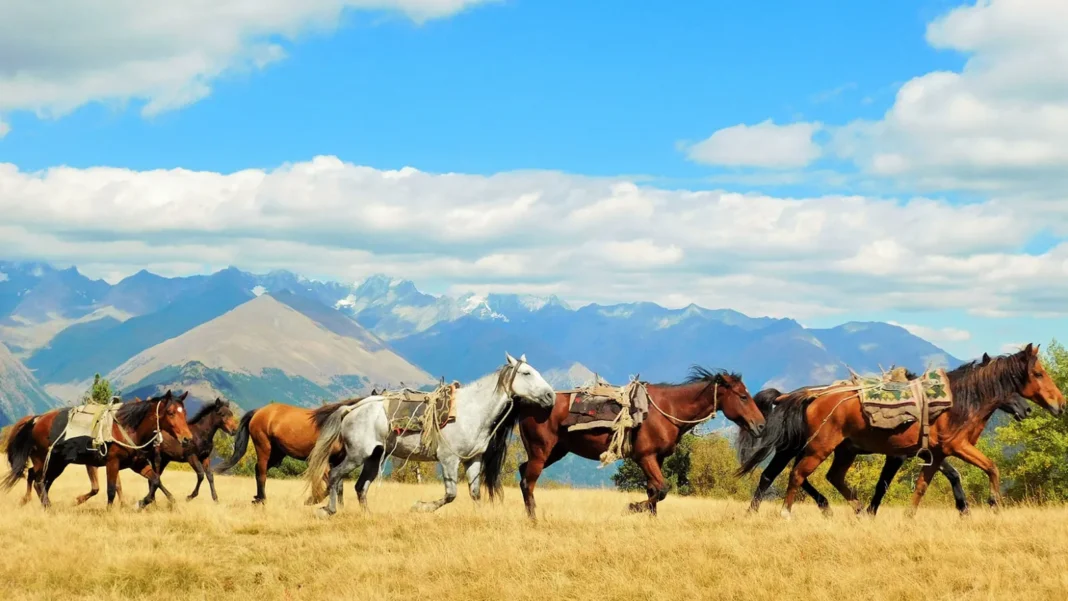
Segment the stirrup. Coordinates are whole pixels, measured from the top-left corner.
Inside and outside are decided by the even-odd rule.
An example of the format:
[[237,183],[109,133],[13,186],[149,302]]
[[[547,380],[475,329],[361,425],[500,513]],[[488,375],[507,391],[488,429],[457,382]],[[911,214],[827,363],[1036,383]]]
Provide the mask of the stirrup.
[[[932,452],[928,449],[922,449],[918,451],[915,457],[921,460],[921,465],[924,467],[928,467],[934,464],[934,457]],[[925,461],[924,458],[925,453],[929,459]]]

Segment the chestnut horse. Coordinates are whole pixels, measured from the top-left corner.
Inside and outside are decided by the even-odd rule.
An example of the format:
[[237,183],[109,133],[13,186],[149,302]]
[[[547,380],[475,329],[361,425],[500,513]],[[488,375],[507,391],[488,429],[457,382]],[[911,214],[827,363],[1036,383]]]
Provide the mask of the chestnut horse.
[[[205,404],[194,416],[188,419],[189,429],[193,436],[192,445],[183,445],[170,434],[164,433],[160,449],[160,463],[157,471],[160,477],[170,461],[181,461],[189,463],[197,477],[196,485],[186,500],[192,500],[198,496],[203,480],[207,478],[213,501],[218,502],[214,481],[214,474],[210,467],[210,461],[214,448],[214,438],[217,431],[222,430],[231,436],[239,426],[229,402],[218,398],[213,402]],[[92,490],[76,499],[76,504],[82,504],[97,494],[99,490],[96,466],[86,466]],[[173,496],[161,482],[159,488],[173,503]],[[117,480],[117,494],[122,502],[121,480]],[[28,488],[23,504],[28,500],[30,493]],[[154,496],[155,491],[150,489],[149,496]]]
[[[774,481],[791,460],[797,459],[784,453],[777,452],[763,471],[749,507],[749,512],[756,512],[764,496]],[[866,510],[869,515],[875,515],[891,482],[904,463],[905,458],[898,456],[886,456],[873,496]],[[957,509],[964,515],[969,511],[960,473],[947,461],[943,461],[939,469],[950,482]],[[738,436],[739,458],[743,465],[737,475],[748,473],[763,459],[764,455],[755,462],[747,463],[758,440],[743,430]],[[1011,415],[1019,422],[1031,414],[1031,408],[1026,399],[1014,394],[997,407]],[[773,387],[757,393],[753,398],[767,420],[774,407],[773,402],[783,394]],[[806,479],[800,486],[825,514],[830,515],[830,502]],[[854,448],[850,450],[842,450],[843,446],[852,447],[850,442],[846,441],[834,452],[853,452],[864,454]],[[908,372],[907,377],[914,380],[916,375]],[[984,355],[985,360],[989,361],[989,356]]]
[[[112,442],[107,442],[103,455],[89,443],[86,437],[77,437],[53,443],[62,431],[72,409],[58,409],[24,421],[10,431],[7,447],[7,456],[11,471],[0,485],[5,490],[9,489],[27,472],[27,462],[32,462],[35,479],[34,486],[45,508],[50,507],[49,488],[70,463],[106,467],[108,487],[108,507],[112,506],[116,494],[118,473],[122,469],[142,466],[141,474],[149,480],[151,488],[159,485],[159,476],[145,457],[155,452],[155,441],[161,433],[171,434],[183,444],[188,444],[193,439],[186,420],[184,403],[187,393],[175,398],[169,390],[165,395],[139,402],[128,402],[117,410],[112,429]],[[150,494],[138,504],[144,506],[152,502]],[[47,458],[47,474],[43,471]]]
[[[343,407],[352,405],[360,401],[362,397],[329,404],[313,409],[304,408],[278,403],[272,403],[245,413],[242,417],[234,439],[234,449],[231,457],[215,469],[216,472],[223,472],[233,468],[245,454],[250,437],[256,451],[257,459],[255,471],[257,491],[252,503],[264,503],[266,499],[265,487],[268,469],[278,466],[286,456],[305,461],[314,449],[321,427],[334,412]],[[337,455],[342,451],[339,443],[332,454],[331,464],[336,464],[340,459]],[[314,497],[307,500],[308,505],[322,500]]]
[[[758,451],[766,456],[773,451],[799,458],[792,469],[782,512],[785,517],[790,517],[797,490],[809,475],[833,452],[836,456],[826,477],[859,513],[860,507],[854,492],[846,483],[845,476],[858,452],[900,456],[915,456],[921,448],[920,422],[915,422],[892,429],[872,428],[864,415],[859,396],[855,390],[843,386],[817,391],[802,389],[789,394],[778,406],[769,419],[767,437],[758,443]],[[974,446],[987,422],[1002,402],[1015,394],[1035,402],[1055,415],[1062,413],[1065,403],[1064,396],[1046,372],[1035,345],[1029,344],[1022,351],[981,362],[976,361],[961,366],[947,373],[954,401],[953,406],[930,422],[930,463],[925,466],[916,483],[909,514],[915,512],[931,480],[947,456],[955,456],[983,470],[990,480],[990,505],[1000,505],[1000,485],[998,467]],[[839,448],[847,439],[853,446]]]
[[[740,375],[694,367],[690,376],[684,383],[676,385],[665,384],[647,385],[647,391],[653,402],[644,420],[631,434],[631,457],[641,467],[647,478],[647,501],[629,504],[631,511],[657,513],[657,503],[665,498],[668,491],[661,469],[664,460],[674,452],[683,434],[714,415],[721,408],[727,418],[756,435],[764,431],[764,418],[749,394]],[[569,413],[570,393],[556,393],[555,406],[547,411],[527,410],[520,420],[520,432],[528,460],[519,466],[521,487],[528,516],[536,520],[534,489],[543,470],[570,453],[595,460],[610,447],[611,431],[607,429],[572,431],[561,425]]]

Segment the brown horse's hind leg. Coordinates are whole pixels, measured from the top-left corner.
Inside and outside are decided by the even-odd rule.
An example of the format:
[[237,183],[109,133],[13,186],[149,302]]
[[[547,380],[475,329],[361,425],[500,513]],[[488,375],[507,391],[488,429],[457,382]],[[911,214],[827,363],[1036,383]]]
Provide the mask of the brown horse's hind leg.
[[266,502],[266,494],[265,489],[268,469],[281,463],[284,458],[284,453],[273,449],[270,441],[265,434],[258,436],[253,436],[253,442],[257,455],[257,460],[255,473],[257,489],[256,495],[252,501],[255,505]]
[[631,503],[629,507],[632,512],[642,512],[647,511],[653,516],[657,516],[657,503],[665,498],[667,494],[667,488],[661,470],[663,459],[656,455],[651,454],[640,457],[637,462],[647,477],[647,501]]
[[830,454],[841,440],[839,435],[832,445],[827,445],[827,450],[817,449],[810,445],[805,454],[798,459],[790,473],[790,478],[781,513],[786,518],[790,518],[793,504],[798,490],[811,474]]
[[75,501],[75,505],[81,505],[99,493],[100,488],[99,484],[97,468],[93,466],[86,465],[86,470],[91,486],[91,490],[87,493],[77,497]]
[[[534,491],[538,480],[544,469],[563,458],[567,453],[562,444],[557,444],[550,452],[547,458],[543,459],[532,457],[518,467],[521,475],[520,487],[523,494],[524,502],[528,516],[531,520],[536,520],[536,505]],[[528,450],[528,457],[533,454]]]
[[[855,460],[857,453],[851,449],[839,447],[835,452],[834,458],[827,474],[827,479],[854,509],[854,513],[858,514],[862,511],[862,507],[853,488],[846,482],[846,475]],[[830,515],[830,508],[826,507],[824,511],[824,515]]]

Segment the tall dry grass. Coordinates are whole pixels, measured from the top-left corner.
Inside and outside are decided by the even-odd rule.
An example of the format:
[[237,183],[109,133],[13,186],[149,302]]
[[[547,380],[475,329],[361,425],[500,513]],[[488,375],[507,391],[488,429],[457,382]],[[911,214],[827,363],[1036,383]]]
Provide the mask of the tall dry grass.
[[[348,506],[331,520],[318,519],[304,501],[300,482],[271,480],[268,507],[250,506],[254,483],[244,478],[217,477],[221,503],[213,506],[205,488],[200,499],[138,513],[129,508],[106,512],[103,494],[78,509],[71,506],[73,497],[88,487],[83,470],[72,466],[52,490],[58,507],[47,513],[36,503],[19,508],[17,491],[0,498],[0,579],[4,599],[410,599],[414,600],[549,599],[737,599],[741,600],[946,599],[1068,599],[1068,511],[1064,508],[1011,508],[996,514],[982,508],[963,521],[950,508],[928,505],[911,521],[897,507],[887,507],[876,520],[852,518],[843,506],[827,520],[810,504],[799,506],[791,523],[778,518],[778,502],[768,502],[762,514],[748,518],[740,502],[671,497],[661,504],[660,518],[623,515],[624,504],[639,497],[610,491],[540,490],[541,522],[532,526],[523,515],[519,490],[508,489],[503,505],[476,507],[463,491],[455,503],[432,515],[409,513],[411,503],[441,495],[440,485],[375,484],[371,492],[372,515],[361,514],[348,482]],[[174,471],[164,481],[181,498],[192,488],[192,474]],[[144,480],[124,471],[127,494],[144,494]]]

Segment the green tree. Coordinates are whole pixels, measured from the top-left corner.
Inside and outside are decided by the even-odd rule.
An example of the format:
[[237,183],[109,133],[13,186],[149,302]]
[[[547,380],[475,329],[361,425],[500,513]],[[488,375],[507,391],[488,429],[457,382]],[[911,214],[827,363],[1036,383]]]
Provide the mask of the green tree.
[[82,398],[82,403],[110,404],[112,398],[119,395],[118,391],[113,389],[110,381],[100,376],[100,374],[95,374],[93,382]]
[[[692,494],[693,490],[689,477],[691,461],[691,454],[694,443],[699,438],[689,433],[683,436],[675,452],[664,461],[662,468],[662,472],[670,492],[682,495]],[[627,458],[620,465],[617,471],[612,477],[612,481],[620,490],[627,491],[646,490],[646,475],[633,459]]]
[[[1068,500],[1068,413],[1055,417],[1045,411],[1040,411],[1020,422],[1012,422],[996,430],[996,441],[1005,450],[1005,458],[1002,464],[1002,476],[1007,495],[1013,499],[1040,502]],[[1042,358],[1045,369],[1062,392],[1068,391],[1068,350],[1054,339],[1047,348]]]

